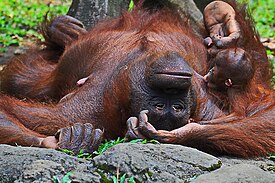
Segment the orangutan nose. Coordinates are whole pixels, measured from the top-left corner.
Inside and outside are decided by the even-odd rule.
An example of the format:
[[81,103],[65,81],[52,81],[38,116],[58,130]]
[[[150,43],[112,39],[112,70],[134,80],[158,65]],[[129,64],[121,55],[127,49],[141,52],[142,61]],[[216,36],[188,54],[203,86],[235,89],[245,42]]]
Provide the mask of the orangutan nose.
[[174,94],[180,91],[181,90],[188,89],[191,85],[192,74],[192,70],[185,60],[183,59],[181,55],[175,52],[171,52],[163,55],[159,57],[152,63],[147,71],[146,80],[149,86],[150,87],[156,89],[162,89],[164,92]]

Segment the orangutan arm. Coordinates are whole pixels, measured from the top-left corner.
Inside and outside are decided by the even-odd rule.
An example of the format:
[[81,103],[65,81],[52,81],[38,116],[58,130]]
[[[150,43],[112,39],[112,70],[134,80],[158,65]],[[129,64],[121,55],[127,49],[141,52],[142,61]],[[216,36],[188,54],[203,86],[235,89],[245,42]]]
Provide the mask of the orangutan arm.
[[20,145],[27,146],[34,146],[38,147],[42,145],[41,144],[42,139],[46,137],[45,135],[42,135],[33,131],[29,129],[28,129],[17,120],[16,119],[12,119],[8,117],[1,112],[0,115],[0,135],[1,133],[0,140],[0,144]]
[[[131,128],[127,134],[129,138],[141,138],[154,139],[164,143],[180,144],[183,145],[196,148],[205,152],[217,155],[229,155],[247,158],[250,157],[263,156],[275,151],[275,128],[274,123],[275,119],[274,114],[274,110],[260,116],[252,117],[241,120],[237,120],[236,122],[229,125],[212,124],[206,125],[201,125],[197,123],[190,123],[180,128],[171,131],[157,130],[149,123],[146,115],[146,111],[141,111],[139,118],[130,118],[128,121],[128,129]],[[138,126],[134,126],[137,124],[138,122]]]

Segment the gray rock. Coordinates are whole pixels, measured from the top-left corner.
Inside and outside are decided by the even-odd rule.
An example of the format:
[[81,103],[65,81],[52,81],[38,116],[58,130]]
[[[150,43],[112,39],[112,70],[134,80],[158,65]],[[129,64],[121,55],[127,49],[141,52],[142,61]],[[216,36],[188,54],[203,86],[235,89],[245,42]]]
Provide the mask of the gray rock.
[[275,51],[275,38],[261,38],[261,41],[266,48],[268,50]]
[[31,47],[27,47],[21,46],[22,47],[18,47],[16,50],[15,48],[14,55],[21,55],[26,53],[26,51]]
[[[92,160],[88,160],[77,158],[55,150],[30,147],[17,147],[5,145],[0,145],[0,183],[17,182],[22,182],[26,183],[33,182],[53,182],[55,177],[61,182],[62,178],[72,172],[69,177],[72,182],[91,182],[95,183],[106,182],[112,182],[112,177],[114,176],[126,174],[126,178],[134,177],[135,182],[188,182],[193,181],[200,182],[220,182],[224,181],[229,182],[247,182],[252,181],[261,182],[275,182],[275,172],[265,171],[263,169],[267,170],[268,165],[275,163],[268,159],[248,160],[226,157],[217,158],[213,156],[194,149],[178,145],[162,144],[144,144],[125,143],[114,146],[101,155],[96,157]],[[222,168],[219,168],[223,161]]]
[[210,173],[199,176],[194,182],[195,183],[274,183],[275,181],[275,174],[265,171],[256,166],[248,164],[237,164],[235,165],[222,167],[221,169],[214,171]]
[[52,161],[46,160],[36,160],[29,164],[26,164],[23,168],[23,170],[21,180],[24,180],[24,182],[35,182],[39,183],[42,182],[49,182],[53,180],[53,177],[57,175],[58,174],[64,174],[65,172],[65,171],[61,164]]
[[125,144],[120,144],[110,149],[104,153],[100,156],[94,158],[95,165],[106,171],[115,171],[119,167],[120,172],[126,173],[130,176],[135,174],[135,178],[140,182],[180,182],[187,181],[195,175],[199,175],[212,170],[219,168],[221,165],[221,161],[217,158],[211,155],[202,152],[195,149],[182,146],[178,145],[156,144],[147,144],[143,145],[131,143]]
[[0,54],[0,64],[2,65],[8,63],[6,62],[15,56],[14,51],[15,53],[15,50],[19,47],[15,46],[10,46],[6,48],[6,51],[2,53],[1,51]]
[[[71,172],[75,172],[76,176],[80,171],[82,179],[86,177],[90,180],[99,180],[99,175],[93,171],[90,171],[93,169],[93,165],[92,161],[88,161],[84,159],[77,158],[55,150],[30,147],[16,147],[5,145],[0,145],[0,182],[13,182],[17,180],[19,182],[21,181],[25,183],[32,182],[36,180],[39,182],[53,182],[55,176],[60,180],[66,173]],[[87,177],[88,173],[90,175]],[[75,178],[78,179],[78,177]]]
[[240,164],[247,164],[254,165],[258,167],[265,167],[270,164],[274,164],[274,161],[271,160],[263,157],[263,158],[248,159],[244,159],[231,157],[220,157],[220,158],[222,162],[223,166],[228,166]]
[[266,49],[273,51],[275,51],[275,43],[273,42],[266,42],[262,44],[266,47]]

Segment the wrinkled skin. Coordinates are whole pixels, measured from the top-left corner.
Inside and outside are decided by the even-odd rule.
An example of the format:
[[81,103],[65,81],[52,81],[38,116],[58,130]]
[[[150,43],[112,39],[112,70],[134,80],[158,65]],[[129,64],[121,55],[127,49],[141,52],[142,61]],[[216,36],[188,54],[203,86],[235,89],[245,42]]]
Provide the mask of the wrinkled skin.
[[[262,156],[269,152],[274,152],[275,147],[274,91],[267,87],[269,80],[263,80],[262,70],[269,70],[268,65],[255,59],[259,58],[266,59],[265,52],[258,39],[247,39],[251,42],[243,42],[244,45],[254,45],[257,50],[247,47],[242,48],[253,58],[251,62],[256,63],[258,69],[251,80],[255,81],[247,95],[251,95],[250,101],[245,101],[250,104],[242,109],[248,115],[240,120],[232,120],[225,124],[211,124],[212,120],[228,120],[227,111],[216,104],[219,99],[214,97],[208,90],[202,76],[206,74],[211,66],[203,40],[204,35],[198,36],[188,27],[188,21],[183,20],[172,11],[164,9],[155,12],[147,13],[140,9],[129,13],[125,13],[123,17],[99,24],[88,33],[77,20],[66,16],[55,18],[45,29],[44,36],[46,41],[44,49],[31,49],[27,54],[11,60],[1,74],[1,90],[6,94],[0,94],[0,143],[61,149],[69,149],[76,153],[82,148],[91,153],[97,148],[102,139],[110,139],[119,137],[155,139],[165,143],[174,143],[197,148],[208,153],[230,155],[244,157]],[[218,20],[222,19],[223,6],[219,5],[217,9],[206,15]],[[253,28],[242,24],[237,28],[250,29],[250,34],[245,36],[254,37]],[[34,99],[38,102],[21,101],[8,95],[20,98]],[[42,104],[37,101],[51,102],[47,105]],[[210,124],[202,124],[205,120]],[[235,105],[240,105],[239,99]],[[221,22],[224,24],[230,27],[226,22]],[[59,100],[65,96],[64,101]],[[227,53],[221,55],[227,57]]]
[[59,16],[54,19],[54,21],[50,22],[49,26],[44,29],[46,29],[44,35],[49,44],[52,44],[59,47],[64,48],[65,48],[65,46],[70,44],[77,39],[78,39],[79,36],[84,34],[87,33],[86,29],[85,29],[83,24],[78,20],[72,17],[68,16]]

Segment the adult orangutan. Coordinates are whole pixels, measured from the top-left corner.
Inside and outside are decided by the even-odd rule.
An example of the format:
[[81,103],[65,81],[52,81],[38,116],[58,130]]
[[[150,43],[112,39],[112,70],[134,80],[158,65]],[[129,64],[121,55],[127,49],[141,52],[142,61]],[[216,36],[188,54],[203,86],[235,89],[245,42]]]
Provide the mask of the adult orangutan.
[[[245,16],[245,11],[231,2],[240,34],[242,43],[237,46],[251,56],[254,68],[253,76],[245,91],[245,95],[237,95],[231,102],[215,97],[224,95],[219,91],[210,91],[207,87],[202,76],[206,74],[211,66],[206,48],[203,43],[203,39],[208,35],[199,36],[193,32],[186,18],[180,18],[177,11],[165,8],[148,11],[139,7],[131,13],[126,12],[119,18],[100,23],[90,31],[86,32],[81,23],[73,18],[65,16],[57,17],[44,28],[45,42],[42,47],[32,49],[24,55],[11,60],[1,74],[1,88],[2,92],[0,100],[0,143],[61,149],[66,148],[76,152],[83,148],[91,152],[96,148],[103,138],[107,139],[126,136],[130,138],[153,138],[165,143],[180,144],[196,148],[209,153],[247,157],[262,156],[275,151],[275,127],[274,92],[270,87],[271,73],[264,50],[250,22]],[[224,119],[228,121],[229,107],[233,104],[237,104],[246,115],[243,119],[222,123]],[[218,21],[221,27],[229,28],[227,23]],[[80,87],[76,85],[81,78],[85,78]],[[22,98],[27,98],[27,101],[21,101],[13,97]],[[221,123],[210,123],[217,118]],[[198,123],[189,123],[192,118]],[[42,104],[38,101],[45,101],[49,104]],[[217,102],[224,102],[223,107]],[[199,123],[208,120],[207,124]],[[66,96],[62,101],[57,101]]]

